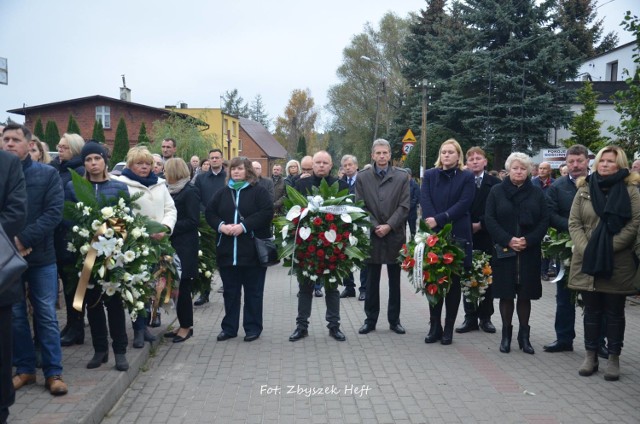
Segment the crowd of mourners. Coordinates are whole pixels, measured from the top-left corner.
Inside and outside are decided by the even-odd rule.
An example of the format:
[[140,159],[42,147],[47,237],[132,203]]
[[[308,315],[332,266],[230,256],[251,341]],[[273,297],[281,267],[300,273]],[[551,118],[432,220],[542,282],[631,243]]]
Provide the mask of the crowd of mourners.
[[[99,284],[91,284],[78,311],[73,307],[78,281],[78,252],[68,251],[68,233],[74,224],[63,217],[64,201],[77,202],[71,169],[88,180],[103,205],[134,195],[140,208],[134,211],[162,224],[167,231],[150,235],[156,239],[168,237],[182,265],[176,307],[179,327],[162,335],[176,344],[193,337],[193,307],[209,302],[210,292],[205,289],[193,303],[192,288],[198,272],[200,214],[216,232],[216,257],[225,311],[217,341],[238,337],[241,309],[245,342],[257,340],[263,331],[263,295],[267,270],[258,259],[253,238],[271,238],[273,215],[285,213],[283,203],[288,185],[307,195],[324,180],[346,190],[362,201],[371,223],[371,250],[365,267],[360,270],[358,291],[353,274],[344,279],[341,293],[335,285],[320,286],[309,278],[299,281],[298,308],[295,328],[289,339],[293,343],[308,336],[313,296],[325,298],[328,335],[338,341],[347,340],[340,327],[340,299],[355,297],[364,302],[364,318],[359,334],[375,332],[380,310],[380,284],[382,265],[386,265],[389,284],[387,318],[391,332],[406,334],[400,320],[400,265],[397,254],[408,238],[416,235],[418,215],[433,232],[452,224],[452,236],[465,252],[464,267],[470,267],[474,248],[492,255],[493,282],[480,304],[463,302],[465,317],[461,326],[454,328],[462,293],[458,276],[444,298],[429,307],[430,320],[424,343],[452,344],[453,334],[473,331],[498,332],[493,323],[494,299],[498,299],[501,322],[500,352],[510,353],[514,311],[518,319],[518,349],[533,355],[530,321],[532,302],[542,296],[542,281],[556,276],[562,266],[552,258],[543,259],[541,247],[549,226],[570,235],[574,247],[567,275],[557,279],[556,340],[544,346],[546,352],[572,351],[575,334],[575,292],[584,304],[584,335],[585,357],[577,372],[585,377],[599,370],[599,358],[607,359],[603,378],[616,381],[620,376],[619,358],[624,341],[626,296],[637,294],[640,250],[640,160],[630,166],[624,150],[612,145],[600,149],[589,169],[590,153],[583,145],[571,146],[555,180],[549,163],[534,164],[525,153],[510,153],[502,171],[487,171],[487,154],[478,146],[463,152],[456,139],[443,141],[435,165],[421,176],[421,187],[412,177],[411,170],[392,166],[390,143],[380,138],[372,143],[370,163],[360,169],[355,155],[342,157],[337,177],[332,175],[333,160],[326,150],[273,167],[271,177],[262,176],[262,163],[238,156],[225,162],[221,149],[212,149],[204,160],[194,155],[188,162],[176,156],[176,139],[163,139],[159,155],[142,146],[129,149],[124,170],[108,173],[109,152],[103,145],[75,134],[63,134],[57,146],[57,155],[52,161],[47,146],[22,125],[10,124],[2,129],[0,160],[0,225],[29,267],[15,283],[3,288],[0,298],[0,423],[6,422],[16,390],[36,382],[36,368],[42,368],[46,388],[53,395],[65,395],[69,390],[63,379],[62,348],[85,342],[85,315],[89,325],[94,353],[85,366],[92,370],[109,361],[109,336],[116,370],[127,371],[128,324],[133,327],[133,349],[156,339],[147,326],[159,325],[143,315],[129,321],[120,294],[106,296]],[[56,311],[60,284],[64,294],[67,322],[60,330]]]

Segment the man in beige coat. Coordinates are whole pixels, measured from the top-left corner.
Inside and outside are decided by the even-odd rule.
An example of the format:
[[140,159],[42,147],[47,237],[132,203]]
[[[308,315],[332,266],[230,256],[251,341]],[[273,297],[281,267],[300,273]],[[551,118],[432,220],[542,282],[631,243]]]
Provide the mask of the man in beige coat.
[[400,323],[400,265],[398,261],[399,252],[406,239],[405,230],[410,203],[409,179],[405,170],[391,166],[391,149],[387,140],[378,139],[373,142],[372,153],[373,166],[359,173],[356,182],[356,199],[363,200],[371,221],[371,257],[367,260],[368,270],[367,288],[364,308],[367,317],[364,324],[359,331],[360,335],[375,330],[380,310],[380,279],[382,265],[386,263],[389,281],[388,320],[390,324],[390,329],[398,334],[404,334],[405,330]]

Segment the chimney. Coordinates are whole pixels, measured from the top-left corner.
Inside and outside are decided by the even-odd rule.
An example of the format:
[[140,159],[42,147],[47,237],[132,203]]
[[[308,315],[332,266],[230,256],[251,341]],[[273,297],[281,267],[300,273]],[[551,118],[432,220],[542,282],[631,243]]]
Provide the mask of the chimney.
[[122,77],[123,85],[124,86],[120,88],[120,100],[124,101],[131,102],[131,89],[127,88],[126,85],[125,76],[123,73]]

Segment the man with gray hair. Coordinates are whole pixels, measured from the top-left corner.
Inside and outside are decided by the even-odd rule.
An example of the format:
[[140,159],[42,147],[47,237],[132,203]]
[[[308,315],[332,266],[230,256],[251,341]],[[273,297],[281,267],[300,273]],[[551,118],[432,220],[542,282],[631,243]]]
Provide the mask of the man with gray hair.
[[274,185],[273,181],[269,178],[264,178],[262,175],[262,167],[261,163],[257,161],[252,161],[252,165],[258,177],[258,184],[266,189],[269,194],[273,203],[274,200]]
[[[353,155],[347,154],[342,157],[341,164],[344,174],[342,180],[348,184],[350,194],[355,194],[355,183],[357,179],[358,171],[358,163],[357,158]],[[340,296],[341,298],[354,297],[356,296],[354,278],[353,273],[349,273],[349,275],[343,282],[345,287]],[[360,289],[359,300],[365,301],[366,289],[366,269],[362,269],[360,272]]]
[[356,199],[363,200],[371,222],[371,253],[367,261],[368,278],[365,305],[366,321],[359,331],[362,335],[375,330],[380,310],[380,281],[382,264],[386,264],[389,282],[388,320],[392,331],[403,335],[405,331],[400,322],[400,265],[398,261],[398,253],[406,239],[405,230],[410,203],[409,179],[405,170],[391,166],[391,150],[389,142],[383,139],[373,141],[371,157],[374,163],[373,167],[360,173],[356,181]]

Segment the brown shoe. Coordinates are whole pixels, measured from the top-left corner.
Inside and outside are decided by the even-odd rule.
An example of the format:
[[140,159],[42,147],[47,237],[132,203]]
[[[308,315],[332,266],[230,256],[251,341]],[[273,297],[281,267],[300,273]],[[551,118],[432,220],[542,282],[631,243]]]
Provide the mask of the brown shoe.
[[54,375],[46,379],[45,387],[49,390],[52,395],[56,396],[63,395],[67,394],[68,390],[66,383],[65,384],[60,375]]
[[32,384],[36,382],[36,375],[34,374],[16,374],[13,378],[12,380],[15,391],[26,385]]

